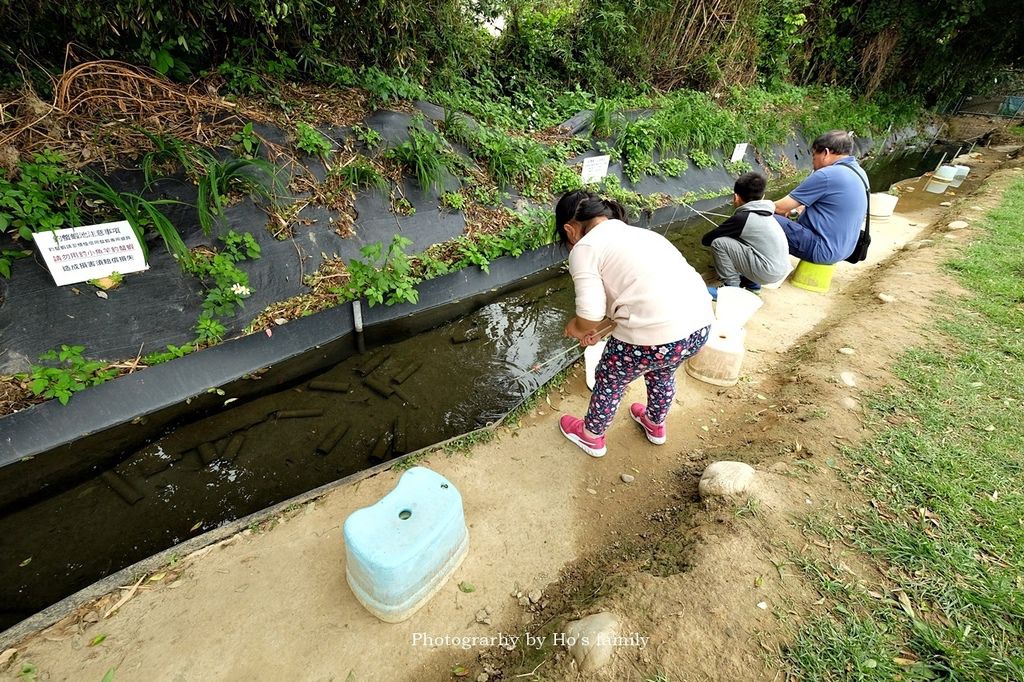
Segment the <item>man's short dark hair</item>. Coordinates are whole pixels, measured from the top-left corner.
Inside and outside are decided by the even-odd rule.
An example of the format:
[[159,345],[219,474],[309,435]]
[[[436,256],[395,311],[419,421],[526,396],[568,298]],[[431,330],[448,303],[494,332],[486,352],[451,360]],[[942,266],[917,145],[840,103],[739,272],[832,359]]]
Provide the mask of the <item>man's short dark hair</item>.
[[761,173],[756,171],[752,171],[743,174],[738,177],[734,186],[734,192],[745,202],[759,200],[763,199],[767,183],[767,178]]
[[833,130],[825,133],[816,138],[812,144],[812,150],[815,152],[820,152],[828,150],[837,155],[847,155],[852,154],[854,148],[852,136],[848,132],[840,130]]

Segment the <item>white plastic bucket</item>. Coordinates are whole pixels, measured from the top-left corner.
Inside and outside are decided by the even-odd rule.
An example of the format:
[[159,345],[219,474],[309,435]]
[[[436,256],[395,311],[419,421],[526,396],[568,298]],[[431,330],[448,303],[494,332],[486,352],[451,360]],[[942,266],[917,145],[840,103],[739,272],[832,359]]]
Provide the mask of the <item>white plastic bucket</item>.
[[584,355],[586,383],[589,389],[592,391],[596,380],[596,369],[607,343],[607,338],[594,345],[585,348]]
[[708,341],[698,353],[685,362],[685,370],[690,376],[709,384],[726,387],[734,385],[738,382],[745,353],[745,332],[741,329],[723,328],[718,322],[712,325]]
[[956,188],[960,186],[969,174],[970,170],[969,166],[958,165],[954,166],[955,171],[956,171],[953,179],[950,183],[950,187]]
[[724,286],[726,287],[719,287],[715,312],[721,328],[728,329],[742,329],[758,309],[764,304],[760,297],[741,287]]
[[870,198],[870,216],[877,218],[886,218],[892,215],[900,197],[885,193],[873,193]]

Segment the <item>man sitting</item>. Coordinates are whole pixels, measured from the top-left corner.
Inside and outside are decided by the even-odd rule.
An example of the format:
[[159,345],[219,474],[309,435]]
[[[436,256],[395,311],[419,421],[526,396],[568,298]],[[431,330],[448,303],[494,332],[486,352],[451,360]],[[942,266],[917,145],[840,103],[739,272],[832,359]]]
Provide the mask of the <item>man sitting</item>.
[[[868,178],[853,156],[853,139],[846,131],[829,131],[819,137],[812,143],[812,165],[815,171],[787,196],[775,202],[775,217],[784,231],[788,242],[790,254],[800,259],[819,264],[834,264],[850,256],[856,246],[867,211],[867,196]],[[801,214],[796,222],[787,217],[794,209]]]
[[[735,214],[702,238],[702,244],[711,248],[717,273],[724,286],[743,286],[752,291],[760,290],[761,285],[778,281],[785,277],[789,270],[789,261],[786,235],[773,217],[775,206],[773,201],[763,199],[767,181],[764,175],[758,172],[747,172],[735,181],[733,203],[737,208]],[[717,288],[709,287],[709,292],[717,301]]]

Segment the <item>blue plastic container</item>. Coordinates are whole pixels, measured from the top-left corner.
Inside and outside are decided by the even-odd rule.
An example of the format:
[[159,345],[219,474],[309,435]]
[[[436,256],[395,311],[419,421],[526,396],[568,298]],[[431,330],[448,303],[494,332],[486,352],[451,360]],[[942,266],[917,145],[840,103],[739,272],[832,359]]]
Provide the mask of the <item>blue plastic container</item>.
[[395,488],[374,505],[355,511],[346,519],[343,530],[347,556],[346,579],[355,596],[364,607],[381,620],[394,623],[408,619],[439,590],[465,557],[468,550],[468,535],[461,496],[452,484],[439,474],[422,467],[414,467],[403,474]]

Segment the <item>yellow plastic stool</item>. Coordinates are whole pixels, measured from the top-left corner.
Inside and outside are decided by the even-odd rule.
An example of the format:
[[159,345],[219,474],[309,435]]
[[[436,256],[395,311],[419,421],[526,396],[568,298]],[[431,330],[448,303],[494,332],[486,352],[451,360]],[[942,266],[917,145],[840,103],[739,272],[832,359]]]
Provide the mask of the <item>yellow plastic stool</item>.
[[819,293],[826,293],[829,289],[836,264],[825,265],[812,263],[808,261],[800,261],[797,266],[791,278],[791,283],[797,287]]

